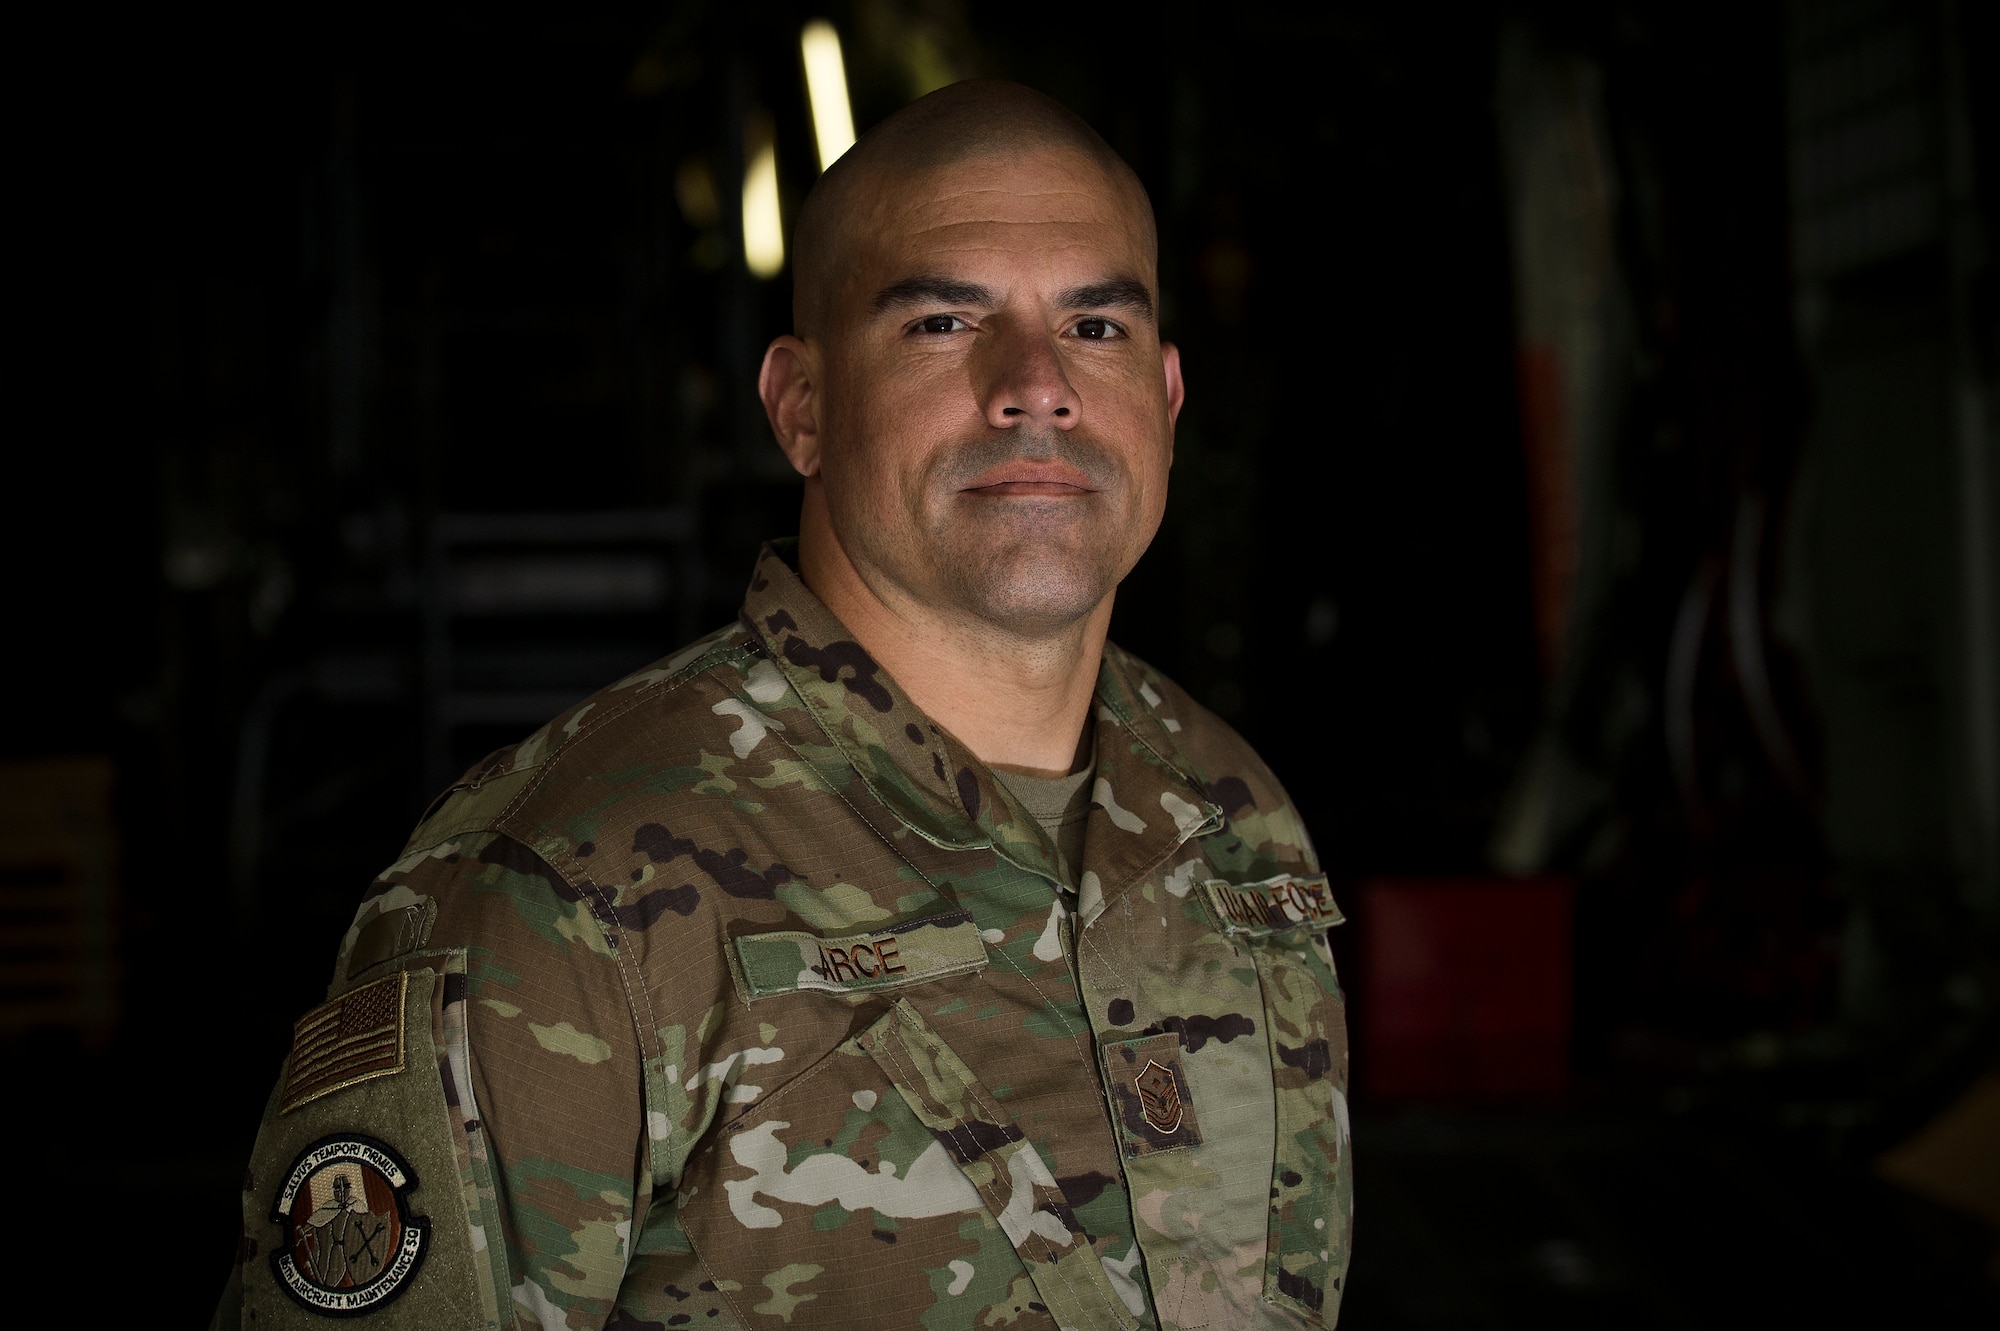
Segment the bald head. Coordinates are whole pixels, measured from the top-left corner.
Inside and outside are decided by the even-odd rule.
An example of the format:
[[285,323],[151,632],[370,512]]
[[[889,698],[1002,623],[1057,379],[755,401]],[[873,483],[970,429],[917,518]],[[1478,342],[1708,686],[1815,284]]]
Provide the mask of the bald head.
[[794,242],[794,322],[797,335],[810,340],[822,336],[847,276],[855,271],[854,250],[896,213],[898,205],[938,171],[981,158],[1053,153],[1082,159],[1101,171],[1108,189],[1124,196],[1150,263],[1157,249],[1151,205],[1135,173],[1084,120],[1051,98],[1020,85],[998,80],[969,80],[941,89],[909,104],[870,130],[822,176],[808,195],[797,224]]

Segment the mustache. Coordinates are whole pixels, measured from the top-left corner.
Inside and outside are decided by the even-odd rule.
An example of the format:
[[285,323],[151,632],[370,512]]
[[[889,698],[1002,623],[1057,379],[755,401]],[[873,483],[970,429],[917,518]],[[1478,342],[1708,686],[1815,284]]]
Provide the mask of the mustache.
[[1121,472],[1111,452],[1088,435],[1046,427],[1018,427],[991,432],[962,442],[951,450],[935,475],[950,490],[963,490],[994,469],[1010,463],[1059,463],[1078,472],[1093,490],[1107,490],[1116,484]]

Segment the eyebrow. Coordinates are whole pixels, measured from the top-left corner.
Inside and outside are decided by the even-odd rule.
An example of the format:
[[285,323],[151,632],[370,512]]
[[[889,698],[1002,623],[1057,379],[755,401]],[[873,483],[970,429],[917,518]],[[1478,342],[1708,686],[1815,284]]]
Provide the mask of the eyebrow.
[[[878,314],[924,305],[991,306],[998,302],[990,289],[980,284],[934,275],[921,275],[899,280],[877,293],[871,307]],[[1119,276],[1066,289],[1057,295],[1055,304],[1066,309],[1122,309],[1151,322],[1155,319],[1154,303],[1149,289],[1135,277]]]
[[878,314],[913,306],[933,304],[964,306],[990,306],[995,303],[993,293],[983,285],[931,275],[920,275],[897,282],[878,292],[873,302],[873,310]]
[[1151,322],[1155,319],[1154,301],[1146,285],[1133,277],[1122,276],[1067,289],[1057,296],[1057,305],[1069,309],[1121,309]]

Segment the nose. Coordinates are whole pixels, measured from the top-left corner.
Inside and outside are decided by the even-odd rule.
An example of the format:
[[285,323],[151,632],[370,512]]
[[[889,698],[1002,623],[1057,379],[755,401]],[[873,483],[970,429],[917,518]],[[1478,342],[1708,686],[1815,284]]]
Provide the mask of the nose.
[[989,425],[1002,429],[1024,424],[1050,425],[1065,430],[1075,427],[1080,414],[1080,403],[1067,377],[1055,339],[1039,329],[1005,330],[987,343],[984,371],[983,409]]

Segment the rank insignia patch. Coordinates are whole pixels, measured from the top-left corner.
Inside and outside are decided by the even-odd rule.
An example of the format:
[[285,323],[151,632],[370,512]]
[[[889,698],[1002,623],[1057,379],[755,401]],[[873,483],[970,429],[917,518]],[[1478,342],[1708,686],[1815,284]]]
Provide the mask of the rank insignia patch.
[[1129,1159],[1199,1144],[1202,1140],[1177,1033],[1169,1032],[1100,1046],[1107,1081],[1120,1129],[1124,1153]]
[[278,1112],[286,1114],[319,1097],[365,1080],[401,1072],[405,1061],[403,1020],[408,976],[399,972],[355,989],[310,1011],[295,1024],[293,1045],[286,1064]]
[[1174,1073],[1157,1062],[1149,1060],[1145,1068],[1134,1080],[1133,1085],[1139,1096],[1142,1113],[1148,1123],[1162,1134],[1171,1134],[1178,1129],[1182,1116],[1183,1104]]
[[286,1241],[270,1258],[279,1284],[294,1301],[313,1312],[334,1317],[356,1316],[377,1310],[404,1291],[422,1264],[429,1236],[429,1219],[410,1215],[407,1196],[418,1180],[392,1148],[366,1136],[347,1135],[324,1138],[301,1153],[290,1168],[274,1201],[271,1218],[283,1227]]

